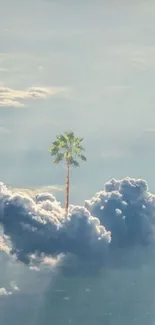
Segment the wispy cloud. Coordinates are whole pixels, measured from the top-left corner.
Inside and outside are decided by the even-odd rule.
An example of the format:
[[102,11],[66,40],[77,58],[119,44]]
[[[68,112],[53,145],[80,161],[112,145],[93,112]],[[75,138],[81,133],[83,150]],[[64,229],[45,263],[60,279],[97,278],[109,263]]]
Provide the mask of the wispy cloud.
[[20,107],[25,106],[25,100],[29,100],[30,99],[34,100],[41,99],[45,99],[55,95],[65,90],[61,88],[40,87],[31,87],[24,90],[11,89],[11,88],[4,87],[0,87],[0,106],[5,107],[11,106],[16,107]]
[[16,282],[12,281],[11,281],[10,285],[12,289],[16,291],[20,291],[20,289],[17,285]]
[[32,197],[42,192],[47,192],[52,193],[63,192],[64,190],[63,185],[62,187],[57,185],[53,186],[43,186],[36,188],[34,187],[33,189],[32,187],[27,189],[28,188],[14,188],[12,189],[13,193],[19,192],[25,194],[32,196]]

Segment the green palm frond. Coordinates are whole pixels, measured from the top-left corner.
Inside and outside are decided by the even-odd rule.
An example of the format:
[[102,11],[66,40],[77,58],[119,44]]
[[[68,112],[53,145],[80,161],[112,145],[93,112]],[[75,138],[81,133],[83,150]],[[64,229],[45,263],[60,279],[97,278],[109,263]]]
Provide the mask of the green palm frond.
[[71,157],[70,161],[70,165],[74,166],[75,167],[79,167],[80,166],[78,162],[79,161],[77,161]]
[[74,142],[78,145],[80,145],[81,141],[82,142],[84,138],[75,137],[74,140]]
[[75,136],[74,137],[74,132],[72,131],[68,131],[70,132],[65,132],[65,136],[68,141],[71,142],[74,140]]
[[60,135],[56,137],[56,142],[57,146],[61,149],[68,149],[68,143],[66,137],[62,135]]
[[50,149],[50,154],[53,156],[59,153],[59,147],[53,144],[52,145]]
[[82,161],[86,161],[87,160],[85,156],[82,154],[85,150],[81,144],[84,138],[80,137],[76,137],[72,131],[70,131],[56,136],[56,140],[52,143],[50,150],[50,154],[55,157],[54,163],[58,163],[63,160],[67,161],[69,164],[75,167],[77,167],[80,165],[79,164],[78,160],[81,159]]
[[84,151],[86,150],[80,145],[76,145],[78,146],[74,145],[73,147],[73,151],[75,154],[79,154]]
[[80,157],[78,158],[81,158],[81,160],[86,161],[87,161],[87,158],[83,155],[82,154],[78,156]]
[[64,154],[62,153],[58,153],[56,156],[54,161],[52,162],[56,164],[57,164],[64,159]]

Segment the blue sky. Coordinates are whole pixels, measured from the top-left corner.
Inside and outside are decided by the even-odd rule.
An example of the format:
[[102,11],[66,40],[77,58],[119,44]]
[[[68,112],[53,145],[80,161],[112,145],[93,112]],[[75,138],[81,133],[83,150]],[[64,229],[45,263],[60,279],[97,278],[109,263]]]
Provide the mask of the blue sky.
[[154,147],[155,137],[155,93],[154,89],[155,79],[155,43],[154,39],[155,25],[155,3],[151,1],[129,1],[125,3],[121,1],[72,1],[28,0],[24,2],[17,0],[0,0],[0,124],[0,148],[1,164],[0,179],[8,185],[23,187],[62,184],[66,173],[64,168],[52,166],[51,159],[48,154],[48,149],[56,134],[71,128],[78,134],[85,137],[85,146],[87,151],[88,163],[72,173],[72,201],[78,203],[102,188],[105,181],[112,177],[118,178],[127,176],[144,178],[148,181],[151,190],[155,190],[153,175],[155,159]]

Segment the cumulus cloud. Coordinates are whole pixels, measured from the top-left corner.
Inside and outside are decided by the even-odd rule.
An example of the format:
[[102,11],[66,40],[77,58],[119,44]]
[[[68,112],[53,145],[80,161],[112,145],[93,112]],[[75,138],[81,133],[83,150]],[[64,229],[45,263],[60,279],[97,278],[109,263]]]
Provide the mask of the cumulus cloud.
[[0,89],[0,106],[4,107],[11,106],[17,107],[21,107],[25,105],[25,100],[34,99],[32,100],[41,99],[45,99],[52,96],[57,94],[63,91],[65,89],[60,88],[40,87],[32,87],[22,90],[13,89],[1,86]]
[[145,180],[139,179],[130,178],[126,178],[121,180],[117,180],[113,179],[106,183],[104,190],[97,193],[91,199],[85,201],[85,207],[89,210],[92,215],[96,215],[99,219],[102,225],[104,223],[105,228],[111,232],[111,245],[125,247],[130,245],[141,244],[147,244],[151,243],[154,239],[153,225],[155,222],[155,195],[151,194],[148,190],[148,186]]
[[29,265],[31,270],[39,271],[41,267],[47,266],[53,268],[64,261],[64,257],[70,256],[74,256],[83,261],[89,261],[93,260],[103,262],[113,248],[128,247],[139,245],[143,246],[149,245],[154,243],[155,206],[155,195],[149,192],[148,186],[145,180],[131,178],[127,178],[120,180],[111,179],[109,182],[105,183],[104,190],[96,193],[91,199],[85,201],[85,206],[69,206],[69,216],[65,218],[63,209],[60,204],[52,194],[48,192],[36,193],[31,196],[26,193],[16,192],[10,190],[2,183],[0,183],[0,221],[3,231],[3,238],[0,247],[15,256],[21,261]]
[[110,234],[100,223],[99,219],[93,217],[85,207],[75,206],[70,206],[68,218],[64,218],[64,210],[51,193],[42,193],[38,194],[33,198],[25,194],[19,193],[14,193],[1,183],[0,186],[0,222],[3,227],[4,234],[8,240],[8,245],[12,253],[16,255],[18,259],[28,263],[34,258],[34,254],[38,258],[43,259],[47,256],[55,257],[60,254],[65,254],[69,253],[74,254],[82,258],[96,257],[98,253],[102,256],[106,250],[110,240]]

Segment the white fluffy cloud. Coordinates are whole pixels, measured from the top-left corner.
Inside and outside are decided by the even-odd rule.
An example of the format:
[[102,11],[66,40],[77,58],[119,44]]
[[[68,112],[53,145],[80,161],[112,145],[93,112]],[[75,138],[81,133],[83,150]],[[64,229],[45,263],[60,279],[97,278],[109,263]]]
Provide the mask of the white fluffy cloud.
[[0,296],[7,296],[12,294],[13,293],[8,291],[4,288],[0,288]]
[[64,219],[64,210],[61,205],[51,193],[47,192],[33,193],[14,191],[8,188],[2,183],[0,183],[0,225],[3,230],[2,232],[3,238],[0,237],[0,251],[13,254],[12,258],[16,258],[25,263],[30,265],[31,270],[39,271],[40,264],[52,268],[63,262],[63,257],[69,254],[76,256],[83,261],[93,260],[102,263],[107,257],[107,253],[110,253],[112,248],[126,247],[130,247],[138,244],[144,247],[147,244],[153,244],[155,239],[154,231],[155,215],[155,196],[149,192],[148,186],[146,180],[127,177],[121,180],[112,179],[106,183],[103,190],[98,192],[89,200],[85,200],[85,206],[76,206],[70,205],[68,217]]
[[[44,264],[53,266],[57,264],[62,255],[72,254],[82,259],[96,258],[97,254],[104,258],[104,253],[106,253],[111,239],[111,235],[100,222],[97,218],[93,217],[85,207],[81,206],[74,206],[70,205],[68,218],[64,218],[64,210],[61,205],[52,194],[47,192],[39,193],[32,197],[27,194],[18,192],[14,193],[5,186],[4,184],[0,183],[0,225],[2,226],[6,244],[11,251],[17,258],[25,263],[30,263],[34,264],[41,260]],[[20,238],[18,235],[20,232]]]
[[45,99],[59,93],[64,90],[61,88],[39,87],[31,87],[23,90],[13,89],[1,86],[0,89],[0,106],[5,107],[11,107],[9,106],[17,107],[21,107],[25,105],[25,100],[34,99],[32,100],[39,99]]

